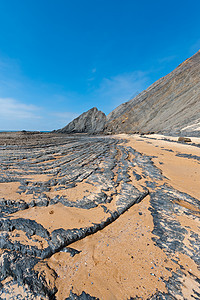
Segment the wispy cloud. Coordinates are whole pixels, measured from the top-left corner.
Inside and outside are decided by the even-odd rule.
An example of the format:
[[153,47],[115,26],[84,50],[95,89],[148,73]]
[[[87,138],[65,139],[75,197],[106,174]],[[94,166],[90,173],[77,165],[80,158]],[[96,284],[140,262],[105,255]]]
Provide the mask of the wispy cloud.
[[24,129],[31,130],[37,130],[35,129],[41,121],[42,117],[40,115],[40,108],[34,105],[28,104],[28,105],[15,99],[11,98],[0,98],[0,130],[20,130]]
[[175,55],[170,55],[172,56],[168,56],[158,59],[159,64],[160,63],[168,63],[172,61],[178,57]]
[[37,114],[39,108],[33,105],[28,105],[14,99],[10,98],[0,98],[0,118],[3,119],[13,120],[18,119],[27,119],[31,118],[32,119],[37,119],[41,117]]
[[190,51],[191,55],[195,54],[199,49],[200,51],[200,39],[199,39],[190,47]]
[[74,119],[80,115],[78,113],[70,112],[55,112],[53,113],[48,114],[51,115],[51,119],[53,116],[54,122],[53,120],[54,127],[53,129],[61,128],[65,126]]
[[125,101],[127,101],[134,97],[136,94],[140,92],[147,87],[149,79],[148,76],[148,72],[136,71],[135,72],[127,73],[120,74],[113,77],[108,78],[104,78],[99,86],[94,93],[94,95],[98,100],[101,104],[101,100],[106,100],[107,105],[110,104],[110,110],[114,108]]
[[124,102],[128,101],[134,97],[140,92],[147,88],[150,85],[149,72],[137,71],[133,71],[135,72],[124,73],[109,77],[104,77],[102,80],[98,81],[94,79],[91,83],[86,94],[82,94],[74,92],[67,95],[67,98],[71,98],[75,104],[77,103],[76,109],[74,111],[80,113],[95,106],[107,114],[109,113],[119,105]]
[[88,84],[90,87],[90,82],[94,81],[96,77],[96,74],[97,70],[98,69],[94,68],[90,71],[92,72],[89,74],[88,80],[87,78]]
[[72,120],[78,116],[78,114],[71,112],[54,112],[48,111],[48,109],[44,107],[39,107],[31,104],[27,105],[15,99],[9,98],[0,98],[0,130],[20,130],[24,129],[29,130],[51,130],[64,127],[67,124]]
[[77,113],[69,112],[54,112],[56,113],[52,113],[52,115],[62,119],[73,119],[77,117],[78,115]]
[[149,80],[149,73],[140,71],[118,74],[115,76],[100,78],[100,75],[95,67],[90,69],[89,77],[85,82],[85,88],[82,88],[83,94],[77,86],[77,91],[73,90],[68,90],[64,87],[46,83],[34,81],[24,76],[20,69],[20,62],[7,58],[0,57],[0,130],[51,130],[63,127],[83,112],[95,106],[107,114],[122,103],[129,100],[148,86]]

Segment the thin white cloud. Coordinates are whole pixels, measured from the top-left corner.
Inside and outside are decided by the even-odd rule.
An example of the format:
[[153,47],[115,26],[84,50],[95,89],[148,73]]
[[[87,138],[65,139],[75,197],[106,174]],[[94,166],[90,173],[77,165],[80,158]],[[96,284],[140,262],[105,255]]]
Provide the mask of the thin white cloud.
[[95,74],[97,71],[96,67],[95,69],[94,67],[91,71],[91,73],[88,78],[87,80],[90,87],[90,82],[94,81],[96,77],[94,76],[97,74]]
[[0,118],[2,119],[6,119],[11,121],[21,119],[37,119],[41,117],[37,114],[38,109],[39,108],[33,105],[28,105],[14,99],[10,98],[0,98]]
[[77,113],[69,112],[56,112],[51,114],[59,118],[65,119],[69,119],[77,117]]
[[[99,77],[96,79],[97,70],[95,67],[90,69],[89,77],[86,81],[87,93],[81,94],[75,91],[66,91],[63,88],[50,86],[40,82],[34,82],[24,77],[20,70],[20,66],[18,61],[6,59],[0,57],[0,130],[51,130],[63,127],[80,114],[94,106],[108,114],[121,103],[129,100],[138,92],[140,92],[147,87],[148,79],[147,73],[141,71],[119,74],[115,76],[104,78],[99,82]],[[15,97],[19,99],[26,99],[26,101],[18,101]],[[41,108],[37,105],[41,99]],[[62,112],[62,107],[67,110]],[[54,93],[56,89],[59,93]],[[52,110],[56,108],[56,112]],[[46,102],[45,98],[49,99]]]
[[111,104],[110,105],[111,109],[115,108],[115,107],[124,102],[129,100],[135,96],[138,93],[145,89],[149,80],[147,74],[147,72],[137,71],[135,72],[120,74],[116,76],[109,78],[104,78],[101,83],[99,88],[96,90],[95,95],[97,98],[99,102],[100,99],[104,100],[107,99],[107,102]]
[[89,82],[90,85],[90,81],[91,82],[95,80],[95,77],[91,77],[86,80]]
[[53,123],[52,121],[54,128],[52,128],[52,130],[55,129],[61,128],[65,126],[74,119],[79,116],[79,114],[72,112],[55,112],[50,114],[51,116],[51,120],[53,116]]
[[160,63],[168,63],[172,61],[178,57],[175,55],[170,55],[172,56],[168,56],[158,59],[159,64]]
[[200,39],[198,39],[190,48],[190,54],[192,55],[196,53],[196,52],[200,50]]
[[52,130],[64,127],[66,125],[72,120],[78,116],[78,113],[68,112],[52,112],[47,109],[30,104],[30,105],[25,104],[15,99],[9,98],[0,98],[0,130],[23,130],[21,129],[30,130]]

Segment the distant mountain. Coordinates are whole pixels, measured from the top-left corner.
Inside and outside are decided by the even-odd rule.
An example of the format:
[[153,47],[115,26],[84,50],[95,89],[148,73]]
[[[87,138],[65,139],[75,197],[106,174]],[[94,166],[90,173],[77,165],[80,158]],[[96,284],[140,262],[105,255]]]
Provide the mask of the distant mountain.
[[141,93],[129,101],[122,104],[115,109],[106,117],[104,113],[95,108],[90,109],[71,122],[65,127],[57,131],[63,133],[92,133],[92,134],[104,132],[105,134],[128,133],[146,133],[153,132],[160,133],[181,134],[200,135],[200,50],[194,55],[185,61],[169,74],[157,81]]
[[200,133],[200,50],[195,55],[185,61],[169,74],[157,81],[144,91],[131,100],[119,106],[108,115],[105,132],[119,133],[123,132],[128,133],[141,132],[161,132],[172,133],[185,132]]
[[72,121],[66,126],[63,128],[56,131],[56,132],[61,133],[66,133],[70,134],[75,133],[86,133],[93,134],[102,133],[105,127],[106,119],[106,115],[95,107],[85,112],[78,117]]

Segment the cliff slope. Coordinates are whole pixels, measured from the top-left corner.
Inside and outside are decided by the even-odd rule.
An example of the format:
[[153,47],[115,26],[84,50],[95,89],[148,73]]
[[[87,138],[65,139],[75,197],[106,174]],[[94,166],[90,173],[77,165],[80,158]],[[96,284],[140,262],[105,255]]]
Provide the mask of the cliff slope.
[[95,107],[85,112],[78,117],[72,121],[66,126],[63,128],[56,131],[56,132],[61,133],[70,133],[68,134],[75,133],[88,133],[92,134],[97,133],[101,133],[104,129],[106,121],[106,117],[104,113],[100,111]]
[[185,133],[190,133],[198,135],[200,132],[200,50],[195,55],[185,61],[181,64],[173,71],[153,84],[148,88],[131,100],[119,106],[108,115],[105,132],[118,133],[150,132]]

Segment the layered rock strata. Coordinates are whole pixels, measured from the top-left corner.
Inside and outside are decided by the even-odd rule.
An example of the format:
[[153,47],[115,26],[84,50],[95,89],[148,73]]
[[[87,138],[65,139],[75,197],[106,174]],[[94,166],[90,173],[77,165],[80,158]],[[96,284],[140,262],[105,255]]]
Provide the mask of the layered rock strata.
[[152,132],[173,133],[179,133],[199,136],[200,130],[200,50],[195,55],[185,61],[169,74],[155,82],[155,83],[131,100],[121,105],[111,112],[107,117],[106,132],[118,133],[122,132],[127,133],[141,132],[142,133]]
[[[21,299],[101,299],[111,297],[118,299],[130,299],[138,296],[144,299],[184,299],[185,295],[184,285],[193,282],[193,289],[189,291],[190,297],[199,298],[199,265],[200,237],[198,227],[200,220],[200,203],[198,199],[171,186],[166,176],[154,162],[158,156],[146,155],[135,149],[141,142],[150,145],[153,141],[141,137],[131,142],[128,137],[81,137],[52,134],[34,134],[23,145],[24,133],[18,136],[17,145],[15,134],[11,134],[10,139],[4,134],[4,138],[10,141],[10,145],[4,146],[4,140],[0,149],[0,214],[0,279],[1,283],[0,299]],[[186,159],[193,160],[193,157],[183,157],[187,152],[178,153],[170,152],[164,147],[160,147],[161,156],[166,153],[180,160]],[[103,268],[108,281],[102,285],[99,268]],[[139,261],[133,262],[140,256],[143,263],[140,268]],[[195,163],[199,164],[198,156],[194,152]],[[141,268],[141,274],[135,274],[135,269]],[[116,291],[111,290],[116,284]],[[120,260],[114,261],[118,255]],[[116,277],[112,277],[113,271]]]
[[95,107],[85,112],[78,117],[76,118],[63,128],[56,131],[56,132],[61,133],[66,133],[70,134],[75,133],[82,133],[95,134],[102,133],[104,129],[106,121],[106,117],[104,113],[100,111]]
[[169,74],[157,81],[134,98],[127,102],[122,104],[112,111],[107,117],[101,112],[94,108],[84,113],[63,128],[57,131],[61,133],[80,133],[97,134],[103,132],[107,134],[128,133],[161,133],[174,135],[199,136],[200,134],[200,49],[195,55],[185,61]]

